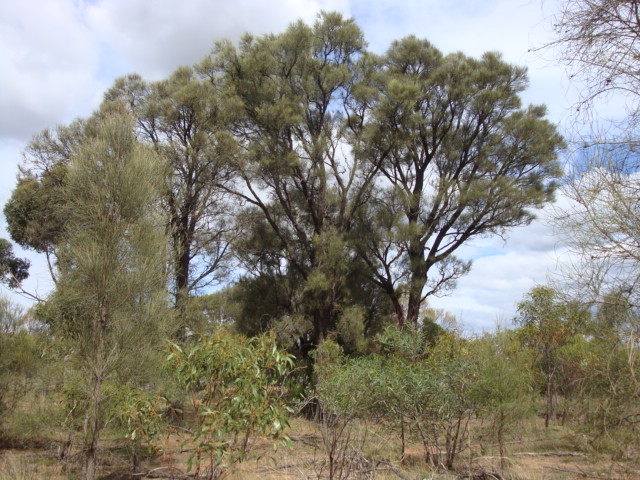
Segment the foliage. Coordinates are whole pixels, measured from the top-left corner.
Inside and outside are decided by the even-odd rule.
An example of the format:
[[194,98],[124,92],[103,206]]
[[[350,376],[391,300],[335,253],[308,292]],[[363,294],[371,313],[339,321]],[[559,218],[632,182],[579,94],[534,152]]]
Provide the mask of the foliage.
[[[527,85],[526,70],[504,62],[496,52],[475,59],[460,53],[444,55],[426,41],[411,36],[394,42],[383,56],[367,52],[363,33],[353,20],[324,11],[311,26],[299,21],[279,35],[245,36],[236,46],[222,40],[198,66],[178,68],[166,79],[148,83],[135,74],[117,80],[94,116],[36,135],[26,150],[18,184],[4,210],[13,241],[47,255],[57,290],[36,311],[61,348],[58,392],[66,403],[65,425],[82,432],[85,479],[95,478],[97,443],[107,425],[126,430],[133,453],[172,429],[164,413],[172,404],[173,387],[159,371],[159,346],[174,334],[180,321],[180,343],[172,343],[165,367],[190,398],[195,417],[189,465],[195,476],[219,478],[248,455],[256,437],[282,438],[287,416],[286,394],[307,389],[313,376],[322,435],[329,459],[329,478],[345,476],[353,419],[373,419],[399,431],[403,452],[407,437],[419,438],[430,467],[451,469],[462,449],[472,414],[487,418],[504,457],[505,437],[514,423],[530,413],[535,374],[543,376],[549,422],[556,392],[572,403],[584,427],[603,434],[616,430],[637,433],[638,404],[637,343],[637,158],[631,149],[585,149],[580,167],[564,186],[577,207],[562,218],[567,242],[591,269],[584,279],[603,306],[587,331],[587,311],[546,286],[533,289],[518,306],[520,329],[473,340],[462,338],[436,324],[440,313],[427,307],[428,296],[447,293],[472,265],[456,257],[459,248],[472,238],[503,233],[534,218],[533,210],[552,200],[560,170],[556,156],[564,143],[540,106],[521,107],[520,95]],[[41,336],[17,329],[0,332],[0,413],[10,412],[34,373]],[[15,286],[27,273],[27,263],[13,256],[10,244],[0,239],[0,278]],[[206,295],[202,289],[225,280],[235,264],[242,275],[224,289]],[[623,3],[569,0],[569,4],[602,5],[603,21]],[[299,357],[299,384],[289,387],[294,353]],[[610,79],[615,88],[629,75]],[[169,293],[178,309],[169,313]],[[603,291],[619,292],[604,301]]]
[[[564,143],[553,125],[544,119],[545,106],[522,107],[519,95],[528,84],[524,68],[506,64],[497,53],[485,53],[479,60],[457,53],[445,56],[427,41],[410,36],[393,42],[382,61],[377,84],[378,93],[357,144],[358,150],[378,167],[384,190],[376,192],[364,215],[361,251],[372,270],[372,279],[391,299],[398,322],[418,323],[421,306],[428,296],[446,292],[455,286],[455,281],[469,271],[470,263],[456,258],[454,254],[461,245],[475,237],[502,233],[512,227],[529,223],[534,216],[530,208],[538,208],[551,200],[557,178],[561,172],[555,156]],[[405,295],[407,299],[406,312],[400,301]]]
[[[527,83],[524,70],[506,64],[494,53],[475,61],[460,54],[444,57],[427,42],[410,37],[394,43],[386,56],[379,58],[366,51],[362,33],[353,20],[325,11],[311,27],[298,21],[283,34],[259,37],[246,36],[237,47],[222,41],[198,68],[228,101],[239,152],[234,165],[236,184],[226,188],[244,203],[249,236],[242,244],[244,259],[254,258],[250,266],[256,274],[286,278],[298,309],[288,313],[305,315],[313,325],[312,342],[318,346],[336,327],[346,308],[356,303],[367,311],[365,324],[372,320],[367,301],[372,291],[391,300],[398,323],[417,322],[421,303],[467,271],[468,265],[455,259],[451,254],[470,237],[503,231],[531,220],[529,209],[548,202],[559,170],[555,158],[562,141],[552,125],[544,120],[544,107],[520,108],[518,95]],[[401,302],[406,289],[409,310],[404,313]]]
[[34,381],[45,363],[42,357],[44,339],[41,334],[29,332],[23,321],[24,312],[5,298],[0,298],[0,441],[5,441],[5,425],[11,418],[19,402],[33,387]]
[[98,127],[96,136],[83,143],[73,157],[69,168],[65,190],[65,213],[67,217],[64,239],[58,247],[59,275],[57,287],[42,311],[54,331],[67,345],[75,366],[83,375],[85,380],[79,391],[83,412],[83,479],[94,480],[96,473],[96,450],[100,434],[112,414],[105,400],[105,385],[116,378],[126,382],[141,382],[154,363],[154,351],[168,331],[164,272],[166,243],[163,219],[158,210],[158,201],[163,178],[162,163],[147,149],[136,142],[130,120],[125,116],[112,114],[103,119]]
[[167,164],[163,204],[168,218],[172,256],[172,288],[176,303],[182,308],[181,302],[203,288],[220,282],[226,275],[230,257],[230,241],[236,236],[233,206],[227,201],[224,187],[231,181],[230,172],[236,146],[227,127],[229,113],[224,105],[224,97],[217,94],[214,85],[201,79],[193,68],[184,66],[177,69],[168,78],[155,82],[146,82],[136,73],[117,79],[106,93],[102,109],[119,108],[124,104],[134,117],[139,140],[152,146],[154,150]]
[[520,333],[524,343],[534,348],[538,356],[537,360],[540,367],[545,376],[545,386],[547,402],[545,424],[548,428],[553,412],[553,401],[557,386],[556,382],[557,373],[560,362],[558,357],[560,348],[571,340],[587,322],[589,315],[588,311],[579,304],[562,301],[557,291],[547,286],[536,286],[527,294],[517,307],[519,316],[516,321],[521,327]]
[[483,416],[490,419],[492,437],[498,442],[501,458],[506,456],[505,437],[508,429],[521,420],[530,416],[533,412],[535,403],[532,386],[533,381],[531,368],[532,360],[532,350],[524,349],[515,332],[505,331],[499,331],[493,334],[488,334],[472,343],[471,349],[479,365],[478,379],[473,386],[474,394]]
[[[639,3],[635,0],[565,0],[554,23],[556,38],[550,45],[558,48],[560,61],[569,67],[571,78],[580,82],[581,97],[576,112],[585,114],[585,120],[592,125],[592,136],[582,140],[583,147],[574,156],[571,174],[563,190],[570,201],[566,207],[557,209],[555,216],[556,230],[573,255],[573,260],[564,272],[565,288],[579,301],[599,306],[590,338],[567,347],[567,353],[574,361],[583,424],[606,440],[610,435],[623,434],[637,435],[637,402],[639,386],[635,365],[637,357],[638,333],[637,309],[640,304],[638,252],[638,175],[638,78]],[[600,102],[618,97],[623,100],[626,112],[612,120],[602,117],[594,107]]]
[[599,449],[610,445],[618,455],[625,450],[624,445],[638,435],[638,427],[640,392],[640,376],[635,366],[637,359],[637,346],[639,318],[636,309],[628,304],[621,295],[609,294],[598,309],[589,329],[590,335],[586,338],[579,337],[562,348],[562,356],[571,367],[573,392],[571,397],[578,428],[592,437],[591,445]]
[[391,422],[403,435],[406,427],[417,434],[423,444],[425,460],[432,467],[452,468],[456,457],[463,448],[462,440],[467,433],[468,422],[471,416],[479,407],[473,394],[473,388],[478,376],[478,367],[464,341],[450,333],[442,334],[434,346],[421,354],[415,354],[424,347],[424,338],[415,343],[414,332],[389,328],[382,337],[387,353],[347,359],[334,352],[330,354],[325,353],[327,341],[319,351],[327,359],[316,364],[318,375],[316,391],[322,408],[334,415],[350,418],[372,416]]
[[276,345],[274,337],[265,335],[248,339],[220,328],[211,336],[202,338],[188,349],[172,343],[166,366],[182,387],[189,392],[196,417],[196,423],[191,440],[194,450],[188,461],[189,469],[194,466],[196,478],[221,478],[231,467],[245,459],[257,437],[264,436],[275,439],[287,439],[283,435],[289,411],[285,403],[286,389],[284,381],[293,364],[293,357],[279,350]]
[[238,325],[239,310],[246,304],[234,298],[237,290],[237,285],[233,285],[222,289],[213,293],[202,295],[194,295],[190,296],[183,302],[181,314],[184,323],[189,326],[189,334],[197,336],[205,336],[211,333],[218,327],[224,325]]
[[22,281],[28,277],[28,270],[30,263],[28,260],[15,257],[13,253],[11,244],[6,240],[0,238],[0,282],[5,284],[12,288],[18,287]]
[[67,219],[64,205],[66,178],[71,158],[77,151],[83,141],[94,134],[96,118],[92,117],[87,120],[77,120],[68,126],[60,126],[53,130],[46,129],[34,136],[23,152],[23,159],[17,184],[3,210],[7,221],[7,229],[12,239],[21,246],[45,254],[53,281],[56,281],[55,264],[58,243],[62,240]]
[[[297,21],[280,35],[246,36],[236,45],[222,40],[196,67],[180,67],[166,79],[149,83],[135,73],[117,80],[107,92],[100,110],[90,117],[36,136],[26,150],[22,176],[6,209],[11,235],[18,243],[48,254],[53,275],[67,220],[64,191],[70,162],[86,140],[95,138],[102,118],[125,109],[133,118],[136,139],[148,145],[165,163],[162,204],[168,213],[167,224],[171,289],[183,321],[183,337],[200,328],[188,310],[188,297],[226,278],[236,260],[245,274],[236,293],[243,301],[236,318],[241,331],[250,334],[264,331],[282,318],[294,318],[308,347],[300,348],[302,354],[334,334],[349,352],[363,351],[363,337],[378,334],[392,312],[397,323],[419,323],[421,308],[428,296],[447,292],[471,265],[454,257],[457,249],[473,237],[502,233],[533,218],[531,210],[550,201],[559,172],[556,156],[563,143],[540,105],[522,109],[519,96],[527,84],[525,69],[507,64],[494,52],[475,60],[460,53],[445,56],[425,40],[409,37],[395,42],[383,57],[369,53],[359,25],[335,12],[322,12],[311,26]],[[271,281],[275,288],[265,295]]]

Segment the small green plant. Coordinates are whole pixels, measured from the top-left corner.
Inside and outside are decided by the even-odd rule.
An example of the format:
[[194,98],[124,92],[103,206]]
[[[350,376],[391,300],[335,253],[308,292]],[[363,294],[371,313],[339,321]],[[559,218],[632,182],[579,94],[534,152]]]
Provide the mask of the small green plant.
[[283,431],[287,424],[290,410],[285,403],[285,379],[293,364],[293,357],[280,351],[276,345],[275,337],[266,335],[249,339],[219,328],[212,336],[203,338],[188,349],[172,343],[167,361],[168,368],[183,388],[188,391],[197,423],[189,440],[194,450],[188,460],[188,471],[194,470],[195,478],[220,479],[232,467],[245,459],[258,436],[288,441]]
[[[431,348],[413,327],[402,330],[396,327],[390,327],[379,338],[381,353],[349,359],[326,354],[332,361],[318,363],[316,393],[324,410],[344,418],[374,418],[388,422],[398,429],[401,439],[401,456],[404,456],[405,430],[417,434],[423,445],[425,460],[432,468],[452,469],[457,455],[466,447],[461,440],[467,435],[468,422],[478,407],[472,394],[472,388],[478,377],[478,367],[464,340],[451,333],[442,333]],[[326,353],[326,341],[319,352]]]
[[475,341],[472,345],[474,355],[478,361],[479,369],[478,378],[473,387],[473,395],[484,417],[488,417],[491,436],[498,444],[502,469],[506,469],[506,436],[510,429],[518,422],[533,415],[535,411],[534,397],[531,386],[533,380],[531,366],[533,352],[528,349],[523,349],[514,332],[504,331],[499,331]]

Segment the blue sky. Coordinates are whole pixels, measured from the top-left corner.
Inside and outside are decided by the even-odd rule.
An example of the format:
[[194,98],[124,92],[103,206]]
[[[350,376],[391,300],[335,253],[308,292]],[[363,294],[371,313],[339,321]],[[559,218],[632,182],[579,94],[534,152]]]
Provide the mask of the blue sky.
[[[523,96],[524,103],[547,104],[550,120],[563,126],[570,123],[569,108],[577,96],[562,67],[553,64],[551,51],[544,57],[528,50],[552,39],[551,20],[555,7],[552,2],[540,0],[411,0],[407,1],[291,0],[252,1],[190,0],[20,0],[0,3],[0,128],[0,203],[4,205],[14,186],[21,151],[32,136],[42,130],[87,115],[98,106],[104,92],[118,76],[136,71],[149,80],[161,79],[179,66],[196,62],[209,52],[214,41],[221,38],[236,40],[247,31],[258,34],[282,31],[289,23],[301,18],[311,23],[319,10],[337,10],[354,18],[363,30],[372,50],[382,53],[393,40],[412,34],[427,39],[445,53],[460,51],[476,57],[489,50],[501,51],[506,61],[529,67],[530,86]],[[494,328],[497,319],[508,323],[522,294],[556,270],[563,249],[547,225],[538,220],[531,225],[511,231],[507,239],[487,238],[464,247],[460,256],[475,259],[471,273],[459,282],[458,289],[446,298],[432,300],[432,306],[445,308],[459,317],[467,330],[479,331]],[[50,284],[44,263],[31,254],[17,251],[33,259],[32,277],[24,285],[28,289],[45,296]],[[2,217],[0,236],[7,238]],[[21,303],[28,305],[27,300],[16,298]]]

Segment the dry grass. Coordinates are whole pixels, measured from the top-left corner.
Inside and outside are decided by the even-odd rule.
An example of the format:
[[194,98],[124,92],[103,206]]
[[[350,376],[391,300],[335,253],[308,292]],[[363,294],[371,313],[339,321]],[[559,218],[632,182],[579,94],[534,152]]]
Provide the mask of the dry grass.
[[[554,426],[545,430],[542,420],[536,418],[523,423],[512,436],[507,446],[507,458],[500,459],[498,446],[491,443],[479,421],[471,427],[471,447],[460,453],[455,472],[431,472],[425,463],[421,446],[414,438],[409,440],[404,461],[400,461],[400,443],[396,434],[378,424],[353,423],[345,460],[351,462],[343,480],[398,480],[402,478],[413,480],[459,480],[483,477],[470,475],[493,471],[510,480],[575,480],[582,479],[635,480],[640,478],[640,470],[636,461],[615,462],[609,457],[585,451],[578,437],[567,427]],[[292,439],[291,446],[274,449],[274,443],[266,440],[258,441],[249,459],[228,475],[227,480],[318,480],[327,478],[328,462],[319,427],[312,422],[302,419],[293,419],[289,433]],[[72,480],[77,477],[77,472],[64,474],[52,451],[8,451],[0,454],[0,480]],[[178,475],[185,472],[188,452],[181,452],[182,446],[178,437],[167,438],[165,454],[149,457],[142,465],[143,471]],[[125,474],[131,472],[131,465],[123,450],[117,448],[117,442],[106,442],[102,445],[101,460],[101,478],[105,480],[126,478]],[[523,455],[522,452],[532,454],[547,452],[584,452],[583,456],[547,456]]]
[[67,478],[59,474],[60,470],[59,465],[45,461],[35,452],[23,452],[5,451],[0,454],[0,480],[62,480]]

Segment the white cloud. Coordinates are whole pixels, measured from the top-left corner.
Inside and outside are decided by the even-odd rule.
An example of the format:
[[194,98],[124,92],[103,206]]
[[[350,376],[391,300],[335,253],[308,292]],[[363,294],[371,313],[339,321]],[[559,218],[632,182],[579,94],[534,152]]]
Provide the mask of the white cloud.
[[158,0],[150,3],[146,0],[101,0],[87,8],[87,16],[90,24],[99,34],[102,40],[121,55],[128,59],[137,71],[147,78],[156,79],[166,75],[180,65],[195,63],[209,52],[215,40],[226,38],[236,41],[245,33],[262,34],[282,31],[292,22],[300,18],[311,22],[320,9],[331,9],[348,10],[347,5],[339,1],[293,0],[282,0],[267,2],[244,0],[229,2],[202,0],[193,0],[185,2],[176,2],[172,0]]
[[511,320],[515,316],[516,303],[521,300],[522,296],[536,284],[546,283],[549,272],[555,271],[558,265],[558,255],[554,252],[526,252],[510,251],[503,255],[486,256],[475,260],[471,273],[460,280],[454,293],[447,297],[430,299],[430,305],[436,308],[444,308],[457,316],[462,322],[467,330],[479,331],[493,329],[497,319]]
[[473,265],[470,273],[458,281],[457,288],[447,297],[429,299],[430,305],[436,308],[442,308],[456,315],[462,322],[466,330],[473,331],[494,330],[497,320],[504,320],[507,327],[516,314],[516,305],[533,286],[559,280],[562,275],[562,269],[571,259],[565,247],[554,233],[551,215],[556,208],[566,206],[568,200],[558,191],[557,200],[543,209],[536,212],[537,218],[529,225],[514,228],[507,232],[505,239],[495,236],[475,240],[462,247],[457,254],[462,258],[473,260]]
[[196,62],[209,52],[215,40],[225,38],[236,40],[247,31],[257,34],[280,31],[299,17],[312,22],[320,9],[338,9],[348,14],[348,4],[341,0],[281,0],[269,2],[192,0],[181,2],[170,0],[98,0],[86,3],[80,0],[22,0],[0,4],[0,84],[0,138],[15,138],[25,141],[40,130],[70,121],[77,116],[86,116],[97,107],[104,91],[116,77],[134,71],[151,80],[165,76],[179,66]]
[[87,103],[96,95],[96,82],[94,78],[98,63],[98,54],[92,32],[83,24],[82,11],[77,3],[70,0],[54,2],[47,0],[29,0],[17,2],[3,2],[0,11],[0,69],[3,73],[0,77],[0,109],[3,113],[0,120],[0,137],[25,139],[38,130],[56,123],[69,120],[78,115],[88,113]]

